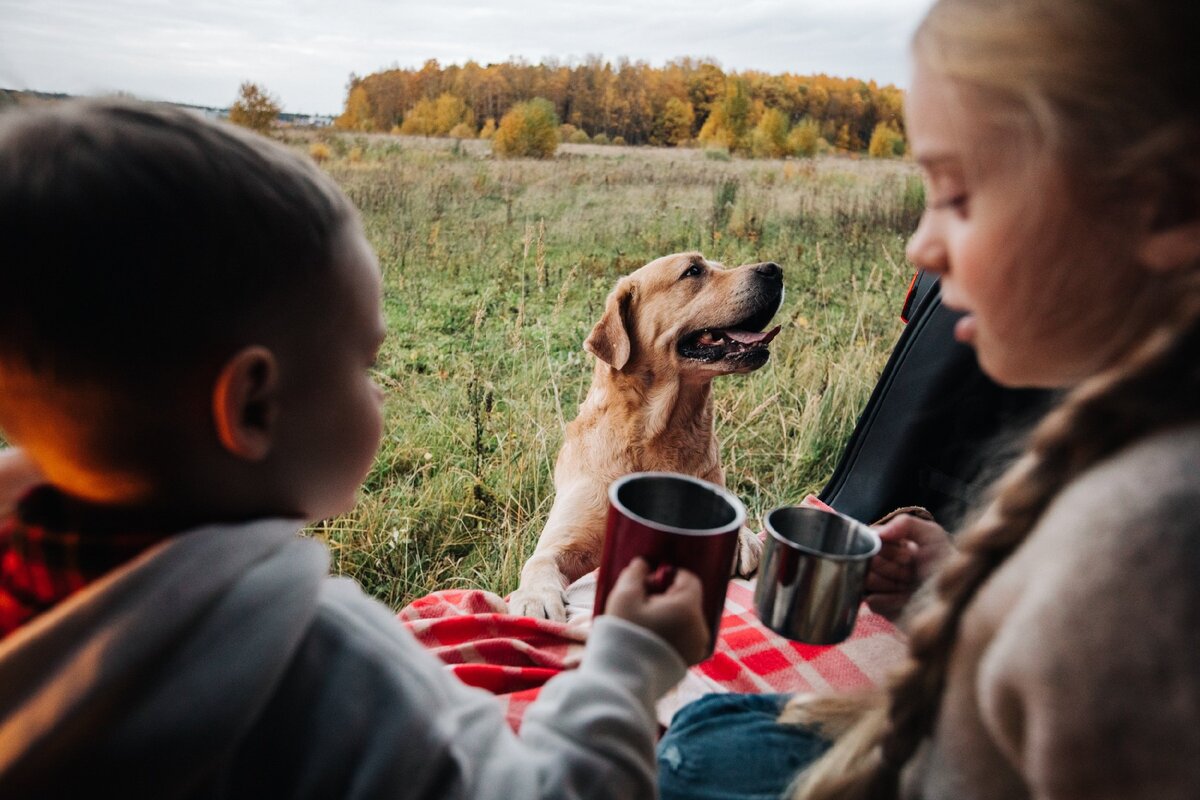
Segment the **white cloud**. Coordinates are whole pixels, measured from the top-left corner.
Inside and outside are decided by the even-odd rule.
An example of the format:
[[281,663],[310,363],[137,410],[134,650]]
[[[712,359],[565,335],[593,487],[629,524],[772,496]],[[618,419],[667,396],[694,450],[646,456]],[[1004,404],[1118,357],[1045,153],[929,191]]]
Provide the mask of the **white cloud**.
[[287,111],[338,113],[350,73],[366,74],[391,65],[417,66],[432,57],[447,65],[472,59],[484,64],[521,56],[534,63],[553,56],[563,63],[597,53],[613,61],[622,56],[659,65],[676,56],[714,57],[727,69],[841,75],[901,84],[906,81],[906,42],[928,0],[752,0],[739,3],[711,0],[572,2],[541,0],[479,2],[475,0],[343,0],[337,3],[314,0],[54,0],[0,0],[0,86],[82,94],[121,90],[145,97],[221,106],[233,101],[240,81],[255,80],[280,97]]

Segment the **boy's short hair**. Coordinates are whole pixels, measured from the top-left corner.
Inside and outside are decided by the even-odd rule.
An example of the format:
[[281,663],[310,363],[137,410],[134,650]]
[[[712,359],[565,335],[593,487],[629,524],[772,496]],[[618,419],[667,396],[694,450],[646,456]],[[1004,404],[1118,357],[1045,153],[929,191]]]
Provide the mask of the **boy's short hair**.
[[343,229],[356,212],[343,194],[311,161],[270,140],[180,109],[114,100],[69,101],[33,111],[13,110],[0,116],[0,372],[13,369],[53,382],[140,385],[195,367],[199,359],[217,361],[241,346],[248,327],[314,286],[314,277],[332,268]]

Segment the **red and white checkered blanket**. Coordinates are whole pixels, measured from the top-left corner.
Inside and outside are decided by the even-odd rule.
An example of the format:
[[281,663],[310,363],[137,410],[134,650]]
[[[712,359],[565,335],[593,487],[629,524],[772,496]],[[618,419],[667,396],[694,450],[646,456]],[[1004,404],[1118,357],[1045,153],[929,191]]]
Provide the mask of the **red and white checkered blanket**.
[[[578,665],[591,617],[590,610],[595,581],[595,573],[581,579],[567,591],[572,622],[564,623],[507,615],[504,600],[493,593],[475,590],[439,591],[417,600],[400,612],[399,619],[464,682],[493,692],[505,703],[508,720],[517,729],[526,706],[535,698],[540,686],[560,671]],[[837,646],[813,646],[787,640],[763,626],[753,610],[753,582],[739,579],[730,583],[715,653],[710,659],[690,669],[686,679],[658,704],[658,719],[665,727],[678,707],[710,692],[800,692],[812,690],[845,690],[879,683],[906,652],[903,636],[888,620],[862,607],[853,635]]]

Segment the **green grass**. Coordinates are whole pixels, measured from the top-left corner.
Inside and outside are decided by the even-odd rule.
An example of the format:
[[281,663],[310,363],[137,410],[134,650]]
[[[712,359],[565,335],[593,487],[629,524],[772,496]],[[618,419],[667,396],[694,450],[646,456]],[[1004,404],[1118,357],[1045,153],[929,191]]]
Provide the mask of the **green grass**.
[[911,270],[903,260],[903,245],[923,206],[922,190],[911,164],[831,159],[804,161],[713,160],[700,151],[563,146],[551,161],[501,161],[488,158],[486,143],[375,136],[339,141],[325,167],[357,204],[383,267],[389,333],[376,374],[387,395],[384,440],[359,502],[353,512],[310,529],[330,544],[335,567],[394,608],[436,588],[480,587],[506,594],[515,587],[520,566],[532,550],[552,500],[551,472],[565,423],[571,420],[590,380],[590,360],[581,346],[616,278],[665,253],[692,249],[730,265],[770,259],[784,265],[787,295],[777,320],[784,325],[768,365],[753,375],[718,379],[716,390],[717,428],[730,487],[746,503],[753,521],[776,504],[798,500],[821,487],[899,332],[898,311]]

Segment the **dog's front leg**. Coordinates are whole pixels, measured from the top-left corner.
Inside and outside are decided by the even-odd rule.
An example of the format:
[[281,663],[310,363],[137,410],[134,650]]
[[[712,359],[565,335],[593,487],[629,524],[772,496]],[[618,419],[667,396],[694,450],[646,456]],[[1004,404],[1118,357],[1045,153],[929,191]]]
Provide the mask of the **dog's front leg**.
[[573,480],[559,477],[557,493],[545,526],[533,553],[521,570],[520,583],[508,600],[510,613],[521,616],[529,616],[565,621],[566,615],[564,591],[570,583],[598,566],[603,540],[607,498],[603,484],[587,478]]
[[546,550],[538,550],[522,568],[519,587],[508,599],[509,614],[563,621],[567,619],[564,591],[568,582],[558,566],[556,553]]

